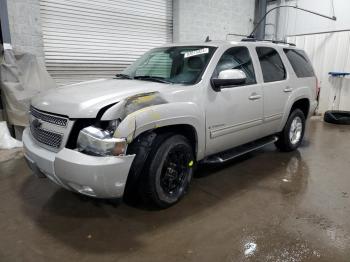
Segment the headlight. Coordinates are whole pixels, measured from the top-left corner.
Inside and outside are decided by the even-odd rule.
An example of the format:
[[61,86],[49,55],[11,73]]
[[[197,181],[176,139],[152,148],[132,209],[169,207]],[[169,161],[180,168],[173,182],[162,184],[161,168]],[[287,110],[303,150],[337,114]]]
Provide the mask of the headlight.
[[127,143],[125,138],[114,138],[113,134],[116,127],[112,129],[102,130],[101,128],[90,126],[81,130],[79,134],[77,144],[78,150],[87,154],[101,156],[114,156],[125,155],[127,147]]

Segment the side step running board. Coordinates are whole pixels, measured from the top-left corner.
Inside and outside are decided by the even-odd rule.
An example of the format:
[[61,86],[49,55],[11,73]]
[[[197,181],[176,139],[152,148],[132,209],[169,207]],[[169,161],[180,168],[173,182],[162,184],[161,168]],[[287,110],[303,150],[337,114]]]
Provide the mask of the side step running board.
[[238,157],[248,153],[255,150],[259,149],[269,144],[271,144],[277,141],[279,137],[275,136],[269,136],[243,145],[235,148],[224,151],[215,155],[210,156],[205,159],[204,159],[202,163],[209,164],[213,164],[224,163]]

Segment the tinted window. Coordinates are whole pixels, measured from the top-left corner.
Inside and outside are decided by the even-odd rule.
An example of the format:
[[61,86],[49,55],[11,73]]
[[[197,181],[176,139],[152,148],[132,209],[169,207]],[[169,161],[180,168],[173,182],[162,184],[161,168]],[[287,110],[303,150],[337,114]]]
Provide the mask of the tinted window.
[[251,58],[249,52],[249,50],[245,47],[234,47],[229,49],[222,55],[222,56],[219,61],[215,70],[214,77],[217,77],[221,71],[229,69],[239,69],[243,71],[245,73],[247,77],[246,84],[252,84],[256,83],[254,69]]
[[267,47],[258,47],[256,48],[259,59],[261,66],[262,72],[263,74],[264,82],[271,82],[278,81],[286,79],[286,71],[282,61],[278,53],[275,49]]
[[310,62],[309,61],[304,51],[298,50],[288,49],[284,49],[284,51],[286,55],[292,66],[295,73],[299,78],[308,77],[312,77],[314,76],[314,72]]

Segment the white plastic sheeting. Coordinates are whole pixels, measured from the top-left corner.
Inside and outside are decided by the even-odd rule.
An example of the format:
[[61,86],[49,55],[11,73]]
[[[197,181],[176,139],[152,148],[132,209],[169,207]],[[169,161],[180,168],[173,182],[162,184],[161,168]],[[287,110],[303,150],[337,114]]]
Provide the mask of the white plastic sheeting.
[[350,32],[337,32],[335,33],[331,33],[314,35],[291,37],[287,41],[296,43],[297,47],[304,49],[310,58],[315,69],[318,78],[320,82],[321,90],[320,97],[319,112],[322,113],[328,110],[335,109],[350,111],[350,78],[335,78],[328,75],[329,72],[350,72]]
[[28,112],[31,98],[43,91],[56,87],[56,83],[47,72],[43,65],[40,64],[34,55],[27,53],[18,53],[11,49],[4,49],[4,57],[0,67],[0,84],[2,97],[6,114],[6,118],[9,123],[10,124],[18,126],[28,126]]
[[22,142],[15,139],[10,135],[7,125],[5,121],[1,121],[0,124],[0,149],[10,149],[23,146]]

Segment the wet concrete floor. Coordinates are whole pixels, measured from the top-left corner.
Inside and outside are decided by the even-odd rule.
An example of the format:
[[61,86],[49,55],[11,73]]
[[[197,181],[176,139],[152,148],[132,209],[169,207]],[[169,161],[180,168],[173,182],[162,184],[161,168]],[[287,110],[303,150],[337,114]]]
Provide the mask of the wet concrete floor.
[[290,153],[280,153],[272,146],[256,152],[220,167],[203,167],[198,170],[189,193],[179,204],[166,210],[157,211],[82,197],[59,188],[45,179],[38,179],[31,176],[23,158],[16,156],[0,163],[0,261],[203,261],[350,261],[350,126],[338,126],[324,123],[319,120],[312,120],[304,144],[298,151]]

